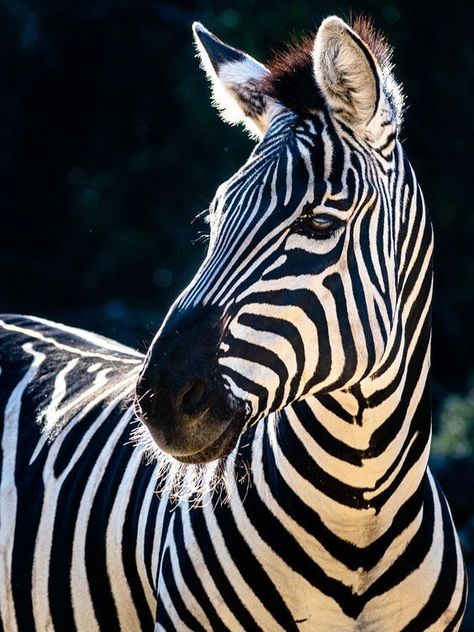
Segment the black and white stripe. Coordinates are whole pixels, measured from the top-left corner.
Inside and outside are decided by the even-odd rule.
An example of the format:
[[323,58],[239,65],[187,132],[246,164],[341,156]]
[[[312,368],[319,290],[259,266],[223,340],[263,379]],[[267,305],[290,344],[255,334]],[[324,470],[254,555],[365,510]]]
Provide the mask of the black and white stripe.
[[153,468],[144,468],[139,451],[130,446],[130,423],[134,416],[130,399],[141,360],[140,355],[103,338],[38,319],[9,316],[1,319],[1,369],[2,445],[0,511],[1,559],[0,612],[4,630],[45,630],[152,629],[156,607],[156,552],[159,528]]
[[[106,339],[34,318],[6,317],[1,320],[0,405],[3,414],[0,509],[0,614],[5,630],[268,630],[448,631],[460,629],[467,588],[460,546],[446,500],[427,467],[431,435],[430,364],[432,275],[432,229],[415,175],[397,138],[401,98],[384,56],[377,58],[369,46],[376,35],[360,22],[353,30],[335,17],[324,21],[307,56],[285,57],[292,78],[313,73],[319,92],[314,105],[302,111],[287,106],[281,64],[267,69],[244,53],[228,47],[198,25],[195,31],[204,65],[227,117],[237,121],[239,111],[247,127],[262,138],[246,164],[218,190],[210,211],[211,234],[208,255],[195,277],[171,309],[145,358]],[[155,459],[148,467],[130,441],[135,383],[137,409],[145,424],[140,432]],[[154,493],[164,463],[168,467],[163,492]],[[194,503],[174,500],[186,493]]]

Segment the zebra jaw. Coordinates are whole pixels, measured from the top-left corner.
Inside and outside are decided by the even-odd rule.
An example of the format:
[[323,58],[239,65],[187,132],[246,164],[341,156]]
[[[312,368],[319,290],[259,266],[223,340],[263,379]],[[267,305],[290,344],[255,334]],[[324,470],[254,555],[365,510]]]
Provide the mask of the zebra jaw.
[[180,462],[188,464],[204,464],[228,456],[234,448],[240,436],[245,425],[245,420],[238,416],[230,420],[228,424],[220,435],[208,446],[192,454],[174,454],[168,450],[168,453]]
[[171,416],[166,417],[160,410],[160,406],[153,407],[153,416],[146,412],[138,396],[136,402],[136,410],[141,420],[147,427],[153,440],[159,448],[182,463],[202,464],[226,457],[234,448],[246,424],[246,417],[237,411],[226,420],[216,418],[208,408],[195,416],[184,414],[179,421],[172,420]]

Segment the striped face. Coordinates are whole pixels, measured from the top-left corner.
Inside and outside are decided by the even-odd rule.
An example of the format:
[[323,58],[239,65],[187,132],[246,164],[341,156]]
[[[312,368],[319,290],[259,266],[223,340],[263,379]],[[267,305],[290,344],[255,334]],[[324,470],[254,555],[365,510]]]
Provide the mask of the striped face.
[[292,112],[284,111],[276,116],[265,137],[244,167],[219,189],[210,209],[211,235],[207,259],[196,277],[177,303],[175,310],[184,314],[212,305],[220,315],[221,335],[217,351],[218,371],[227,391],[247,405],[253,419],[263,416],[311,393],[347,388],[375,370],[382,356],[392,320],[395,281],[394,275],[392,210],[388,204],[391,183],[379,166],[380,160],[323,112],[301,121]]
[[[226,109],[229,98],[240,109],[248,126],[263,137],[245,165],[218,189],[209,211],[210,239],[208,254],[196,276],[171,309],[148,354],[137,391],[142,416],[159,446],[183,461],[203,462],[228,454],[243,427],[308,395],[350,388],[378,369],[392,328],[397,299],[397,243],[402,209],[401,150],[396,140],[396,117],[393,94],[390,98],[384,87],[382,72],[367,46],[345,25],[334,32],[334,19],[329,33],[319,29],[313,55],[314,90],[319,89],[320,107],[302,113],[290,108],[271,96],[271,72],[244,54],[228,47],[200,27],[195,28],[198,44],[214,86],[215,99],[224,92],[221,105]],[[334,38],[338,38],[338,54],[326,55]],[[355,63],[359,72],[349,74]]]

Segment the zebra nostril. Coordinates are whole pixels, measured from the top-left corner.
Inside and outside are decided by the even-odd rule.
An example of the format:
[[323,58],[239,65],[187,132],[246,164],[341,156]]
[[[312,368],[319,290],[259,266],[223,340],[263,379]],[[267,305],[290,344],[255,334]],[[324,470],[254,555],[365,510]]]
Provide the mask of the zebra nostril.
[[199,378],[195,378],[185,389],[182,395],[181,406],[182,412],[186,414],[190,414],[201,408],[206,396],[206,386],[204,381]]

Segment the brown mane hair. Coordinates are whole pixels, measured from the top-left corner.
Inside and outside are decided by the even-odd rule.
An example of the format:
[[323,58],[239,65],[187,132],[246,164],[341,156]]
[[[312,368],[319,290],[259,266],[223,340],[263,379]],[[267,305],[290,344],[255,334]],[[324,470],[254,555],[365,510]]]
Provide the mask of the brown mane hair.
[[[312,56],[315,34],[307,34],[284,45],[283,50],[275,51],[273,57],[266,65],[271,73],[264,78],[261,85],[264,92],[298,114],[303,115],[322,109],[325,102],[314,77]],[[390,61],[392,50],[383,34],[375,27],[371,18],[363,15],[351,16],[349,22],[350,26],[367,45],[375,56],[383,72],[389,72],[391,68]]]

